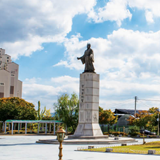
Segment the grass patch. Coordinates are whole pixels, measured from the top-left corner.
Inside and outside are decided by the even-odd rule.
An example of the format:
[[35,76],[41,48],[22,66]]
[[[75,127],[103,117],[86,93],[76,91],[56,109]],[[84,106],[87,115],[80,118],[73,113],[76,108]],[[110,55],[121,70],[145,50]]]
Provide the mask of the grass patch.
[[114,150],[111,152],[116,153],[126,153],[141,154],[148,154],[148,150],[156,150],[156,154],[160,155],[160,141],[154,141],[156,142],[151,142],[147,143],[144,145],[135,145],[125,146],[121,146],[105,147],[100,148],[86,149],[80,149],[78,150],[84,151],[88,151],[101,152],[105,152],[106,150],[106,148],[111,148]]

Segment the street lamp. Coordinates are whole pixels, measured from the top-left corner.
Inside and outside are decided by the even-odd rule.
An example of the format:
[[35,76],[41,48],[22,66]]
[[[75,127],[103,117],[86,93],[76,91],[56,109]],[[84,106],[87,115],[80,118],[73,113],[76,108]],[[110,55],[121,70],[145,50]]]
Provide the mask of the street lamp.
[[62,155],[63,157],[62,152],[62,148],[63,150],[62,143],[64,139],[66,131],[65,133],[64,128],[63,130],[61,126],[57,132],[56,131],[57,137],[57,138],[60,144],[59,149],[59,160],[62,160]]
[[144,133],[146,131],[143,131],[143,144],[147,143],[145,142]]

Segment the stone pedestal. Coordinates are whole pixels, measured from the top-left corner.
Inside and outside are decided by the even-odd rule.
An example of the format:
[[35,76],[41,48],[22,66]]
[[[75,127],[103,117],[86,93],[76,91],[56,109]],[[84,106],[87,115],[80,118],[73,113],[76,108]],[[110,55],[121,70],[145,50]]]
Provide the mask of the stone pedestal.
[[99,136],[103,136],[102,132],[99,125],[99,74],[93,73],[84,73],[80,75],[80,84],[79,103],[79,122],[76,130],[73,136],[75,137],[88,136],[93,136],[97,137]]

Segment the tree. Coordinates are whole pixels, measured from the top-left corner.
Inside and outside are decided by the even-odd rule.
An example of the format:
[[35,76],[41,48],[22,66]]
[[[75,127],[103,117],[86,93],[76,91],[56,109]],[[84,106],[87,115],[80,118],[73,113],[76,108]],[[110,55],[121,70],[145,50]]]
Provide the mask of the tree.
[[102,109],[99,105],[99,113],[102,113],[104,111],[103,108]]
[[138,111],[140,112],[136,114],[136,118],[132,116],[130,116],[128,120],[130,125],[135,125],[141,128],[142,130],[142,128],[147,129],[151,131],[152,131],[157,127],[155,127],[157,124],[156,120],[158,116],[157,117],[157,112],[158,114],[157,108],[152,107],[152,108],[149,109],[149,111]]
[[35,110],[35,106],[31,103],[28,102],[23,99],[17,97],[13,97],[11,98],[1,98],[0,101],[0,120],[2,121],[6,121],[8,119],[25,120],[35,120],[37,117],[37,111]]
[[68,94],[61,95],[58,99],[58,102],[54,104],[54,107],[56,114],[57,119],[64,122],[67,126],[67,127],[71,127],[72,131],[73,132],[74,132],[77,126],[78,122],[78,117],[79,103],[78,96],[74,93],[73,93],[70,98]]
[[45,105],[44,110],[41,111],[41,116],[43,120],[51,120],[55,118],[51,117],[50,109],[47,110]]
[[109,130],[109,125],[113,125],[113,124],[117,123],[118,117],[119,116],[114,116],[114,114],[110,109],[108,110],[103,110],[103,108],[99,107],[99,123],[102,124],[108,124],[108,132]]
[[160,108],[154,107],[150,108],[149,109],[149,113],[154,113],[152,114],[157,113],[158,113],[159,109]]
[[41,111],[40,108],[40,101],[38,101],[38,105],[37,118],[39,120],[43,120],[41,119],[46,120],[51,120],[55,118],[51,117],[50,109],[47,110],[45,105],[44,109]]
[[51,117],[50,109],[47,110],[45,105],[44,109],[45,113],[44,111],[44,117]]

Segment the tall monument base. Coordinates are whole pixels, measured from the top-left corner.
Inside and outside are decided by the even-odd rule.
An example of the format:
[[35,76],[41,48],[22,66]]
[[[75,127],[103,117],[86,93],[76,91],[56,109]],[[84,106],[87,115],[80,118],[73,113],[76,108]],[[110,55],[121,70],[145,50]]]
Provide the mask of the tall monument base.
[[[80,86],[79,105],[79,122],[76,130],[74,134],[75,135],[70,136],[69,135],[67,139],[64,139],[63,144],[71,145],[76,144],[92,144],[90,145],[97,144],[101,144],[106,145],[104,144],[123,143],[136,142],[136,140],[132,138],[126,137],[119,137],[119,139],[118,139],[114,137],[108,137],[107,135],[103,135],[98,122],[99,118],[99,75],[94,73],[84,73],[80,75]],[[59,144],[58,140],[54,139],[43,139],[45,140],[40,140],[35,143],[55,144]]]
[[79,122],[76,130],[73,136],[70,136],[70,138],[73,137],[88,137],[88,138],[92,136],[93,137],[103,137],[103,134],[99,125],[99,74],[86,72],[80,75],[80,82],[79,101]]

